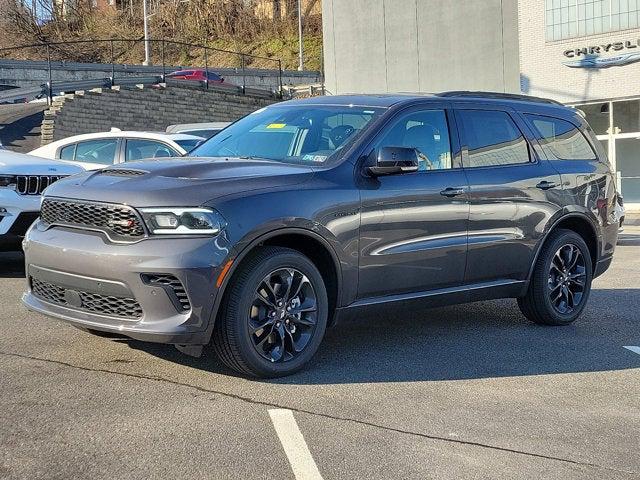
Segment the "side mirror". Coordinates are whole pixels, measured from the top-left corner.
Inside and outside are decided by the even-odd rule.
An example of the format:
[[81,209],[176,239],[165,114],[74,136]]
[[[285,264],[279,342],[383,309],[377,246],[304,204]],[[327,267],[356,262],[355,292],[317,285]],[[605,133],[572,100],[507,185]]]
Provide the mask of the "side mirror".
[[367,172],[373,176],[378,176],[400,174],[417,172],[419,168],[419,159],[417,150],[415,148],[399,147],[383,147],[376,150],[370,155],[367,167]]

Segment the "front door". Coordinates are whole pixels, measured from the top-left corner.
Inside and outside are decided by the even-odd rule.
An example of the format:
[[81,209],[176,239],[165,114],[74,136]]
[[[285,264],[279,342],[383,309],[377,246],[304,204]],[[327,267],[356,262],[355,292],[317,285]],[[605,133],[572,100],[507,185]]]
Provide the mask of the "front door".
[[363,178],[360,186],[362,207],[360,238],[360,261],[358,295],[360,299],[386,295],[425,291],[462,285],[466,261],[468,208],[466,178],[461,166],[456,130],[450,127],[445,108],[430,107],[413,108],[400,113],[374,140],[371,150],[387,146],[416,148],[419,152],[420,168],[416,173]]

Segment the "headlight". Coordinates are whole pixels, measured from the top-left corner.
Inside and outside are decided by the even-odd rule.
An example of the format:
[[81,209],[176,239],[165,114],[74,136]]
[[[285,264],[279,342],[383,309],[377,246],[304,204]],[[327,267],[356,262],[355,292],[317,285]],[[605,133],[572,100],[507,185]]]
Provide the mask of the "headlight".
[[140,209],[145,223],[149,231],[153,234],[177,234],[214,235],[219,233],[226,225],[224,218],[215,210],[206,208],[182,208],[165,207],[161,208],[148,208]]
[[12,175],[0,175],[0,187],[15,187],[15,186],[17,182],[17,177]]

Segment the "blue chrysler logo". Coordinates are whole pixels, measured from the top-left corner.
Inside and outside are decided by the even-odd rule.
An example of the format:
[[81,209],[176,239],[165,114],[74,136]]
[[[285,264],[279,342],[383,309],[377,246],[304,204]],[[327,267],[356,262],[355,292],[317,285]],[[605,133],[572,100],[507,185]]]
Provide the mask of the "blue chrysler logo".
[[640,53],[629,53],[604,58],[596,55],[586,56],[578,60],[563,62],[564,65],[573,68],[607,68],[615,66],[622,66],[640,61]]

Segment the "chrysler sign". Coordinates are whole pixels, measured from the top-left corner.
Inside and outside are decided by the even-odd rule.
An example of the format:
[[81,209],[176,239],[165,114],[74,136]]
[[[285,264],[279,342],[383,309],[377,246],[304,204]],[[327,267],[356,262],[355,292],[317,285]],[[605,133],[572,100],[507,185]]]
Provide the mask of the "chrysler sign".
[[[573,60],[564,62],[564,65],[574,68],[606,68],[614,66],[621,66],[640,61],[640,39],[635,41],[627,40],[566,50],[564,52],[564,56]],[[616,53],[616,55],[603,55],[610,53]]]

